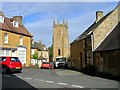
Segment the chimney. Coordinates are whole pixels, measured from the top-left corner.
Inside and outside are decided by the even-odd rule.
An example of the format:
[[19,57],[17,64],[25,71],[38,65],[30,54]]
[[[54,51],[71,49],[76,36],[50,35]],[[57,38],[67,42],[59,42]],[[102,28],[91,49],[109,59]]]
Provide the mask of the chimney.
[[15,16],[14,15],[13,20],[17,21],[21,26],[22,24],[22,16]]
[[4,15],[2,11],[0,11],[0,16],[4,16]]
[[98,22],[103,16],[103,11],[97,11],[96,14],[96,22]]

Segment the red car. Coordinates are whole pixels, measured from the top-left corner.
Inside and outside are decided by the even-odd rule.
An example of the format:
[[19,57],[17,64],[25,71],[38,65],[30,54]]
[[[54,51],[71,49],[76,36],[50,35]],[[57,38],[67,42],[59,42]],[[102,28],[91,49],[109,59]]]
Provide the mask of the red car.
[[2,70],[3,75],[4,74],[10,71],[13,72],[17,71],[20,72],[21,72],[22,68],[22,64],[19,59],[18,57],[11,57],[5,56],[7,57],[0,57],[0,64],[2,67],[1,66]]
[[53,67],[51,63],[49,62],[43,62],[41,65],[41,69],[45,68],[52,69]]

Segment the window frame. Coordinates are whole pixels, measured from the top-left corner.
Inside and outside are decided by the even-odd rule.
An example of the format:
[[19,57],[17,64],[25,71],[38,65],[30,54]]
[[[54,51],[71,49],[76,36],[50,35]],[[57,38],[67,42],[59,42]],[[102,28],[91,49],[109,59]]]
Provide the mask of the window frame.
[[8,33],[4,33],[4,44],[8,44]]
[[61,50],[59,48],[58,50],[58,54],[60,57],[61,53]]
[[19,40],[20,45],[23,45],[23,36],[20,36],[20,42]]

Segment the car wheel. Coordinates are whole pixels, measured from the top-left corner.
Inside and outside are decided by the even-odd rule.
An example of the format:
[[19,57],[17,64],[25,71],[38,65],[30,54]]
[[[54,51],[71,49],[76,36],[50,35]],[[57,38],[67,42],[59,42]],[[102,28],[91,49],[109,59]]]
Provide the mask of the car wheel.
[[2,67],[2,73],[5,74],[6,74],[8,70],[7,67]]

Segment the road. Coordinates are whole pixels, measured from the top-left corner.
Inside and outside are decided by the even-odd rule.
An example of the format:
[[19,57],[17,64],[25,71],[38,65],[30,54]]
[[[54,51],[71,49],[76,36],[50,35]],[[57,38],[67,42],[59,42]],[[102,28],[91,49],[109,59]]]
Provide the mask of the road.
[[47,69],[41,69],[27,68],[23,68],[22,73],[15,73],[2,75],[2,88],[29,88],[33,89],[42,88],[97,88],[99,89],[97,90],[101,90],[98,88],[116,88],[120,88],[119,85],[120,87],[120,82],[114,80],[110,80],[97,77],[94,77],[83,74],[82,73],[70,70],[60,69],[55,69],[51,70]]

